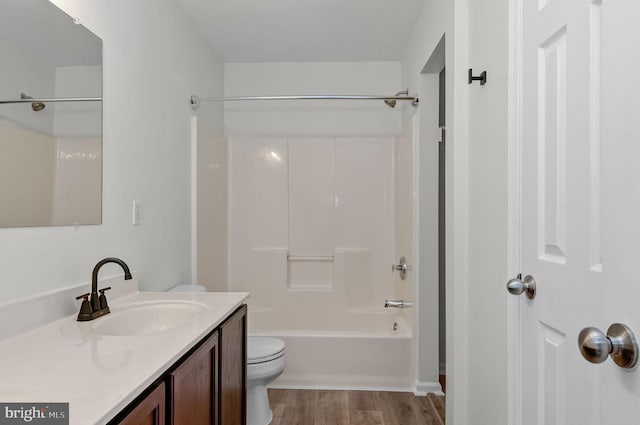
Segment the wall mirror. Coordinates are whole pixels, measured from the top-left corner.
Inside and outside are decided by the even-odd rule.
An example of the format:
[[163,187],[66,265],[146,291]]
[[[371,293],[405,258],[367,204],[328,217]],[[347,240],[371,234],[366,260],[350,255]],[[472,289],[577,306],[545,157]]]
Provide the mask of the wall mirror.
[[101,224],[102,208],[102,40],[47,0],[0,0],[0,116],[0,227],[54,226],[58,225]]

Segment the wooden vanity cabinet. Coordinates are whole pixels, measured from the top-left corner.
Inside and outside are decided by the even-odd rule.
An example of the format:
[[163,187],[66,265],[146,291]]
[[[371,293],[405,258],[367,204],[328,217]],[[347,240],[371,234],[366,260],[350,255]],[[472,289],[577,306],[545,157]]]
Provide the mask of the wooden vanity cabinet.
[[168,373],[167,385],[169,406],[168,412],[170,424],[209,425],[218,425],[218,405],[218,333],[215,332],[194,352],[187,358],[174,370]]
[[141,396],[108,424],[134,425],[246,425],[247,306],[243,305],[227,318],[220,326],[166,372],[162,378],[156,383],[157,387],[146,396]]
[[166,397],[165,384],[161,381],[155,389],[151,391],[148,395],[138,402],[136,406],[120,421],[118,423],[122,425],[166,425],[165,402]]
[[245,304],[225,321],[219,329],[220,343],[220,425],[246,425],[246,386],[247,380],[246,376],[247,354],[247,308]]

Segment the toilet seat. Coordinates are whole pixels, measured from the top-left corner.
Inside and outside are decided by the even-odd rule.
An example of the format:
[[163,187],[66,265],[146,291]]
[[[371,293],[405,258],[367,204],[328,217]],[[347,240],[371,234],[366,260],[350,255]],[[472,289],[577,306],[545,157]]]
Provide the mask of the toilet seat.
[[284,356],[284,351],[285,345],[283,341],[277,338],[254,336],[250,336],[248,339],[247,356],[247,364],[256,364],[268,362]]

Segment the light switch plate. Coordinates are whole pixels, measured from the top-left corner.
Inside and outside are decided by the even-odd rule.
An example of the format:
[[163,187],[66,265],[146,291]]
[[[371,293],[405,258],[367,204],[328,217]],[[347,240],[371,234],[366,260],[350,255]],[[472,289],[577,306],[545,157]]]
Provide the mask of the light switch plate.
[[132,203],[132,224],[135,225],[141,225],[142,205],[141,201],[134,200]]

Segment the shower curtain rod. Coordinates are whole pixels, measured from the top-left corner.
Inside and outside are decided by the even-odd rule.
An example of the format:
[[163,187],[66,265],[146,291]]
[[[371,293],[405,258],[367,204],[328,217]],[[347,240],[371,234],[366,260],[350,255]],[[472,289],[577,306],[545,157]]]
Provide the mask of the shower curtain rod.
[[197,109],[201,102],[217,102],[234,101],[257,100],[372,100],[395,101],[411,101],[412,106],[417,106],[419,101],[418,96],[398,95],[297,95],[275,96],[245,96],[223,97],[213,97],[201,98],[195,95],[191,95],[190,102],[193,109]]
[[30,103],[43,103],[66,102],[85,102],[102,101],[102,97],[82,97],[80,98],[30,98],[7,100],[0,100],[0,104]]

